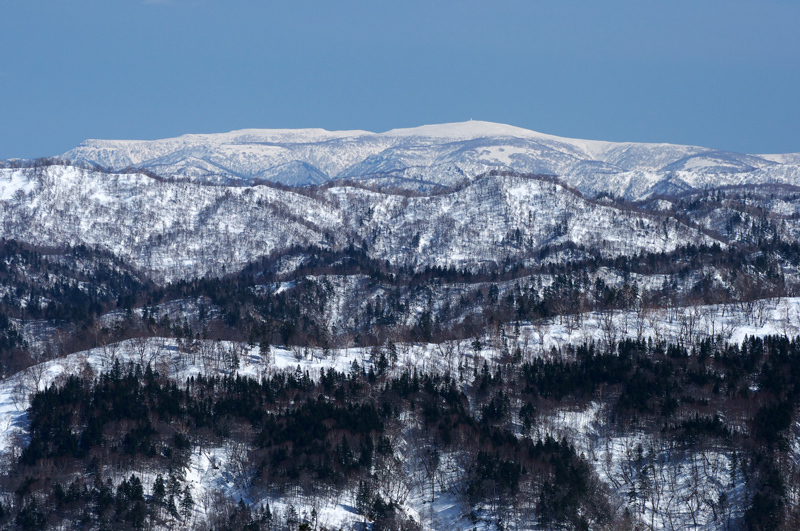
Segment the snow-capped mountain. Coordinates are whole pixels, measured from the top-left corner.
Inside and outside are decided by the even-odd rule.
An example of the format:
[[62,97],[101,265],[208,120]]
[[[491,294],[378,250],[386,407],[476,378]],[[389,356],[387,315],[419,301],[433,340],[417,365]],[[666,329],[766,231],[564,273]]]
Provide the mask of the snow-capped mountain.
[[170,139],[147,141],[89,140],[62,156],[67,159],[118,169],[129,167],[145,168],[165,177],[202,183],[227,184],[250,184],[262,180],[294,185],[316,184],[337,179],[365,180],[376,184],[421,190],[452,186],[492,170],[554,175],[590,196],[605,192],[631,199],[640,199],[656,193],[671,193],[712,186],[767,183],[800,184],[800,154],[752,155],[726,152],[701,147],[666,144],[620,143],[562,138],[507,125],[477,121],[434,125],[376,133],[361,131],[327,131],[319,129],[278,130],[243,130],[220,134],[186,135]]
[[[800,428],[797,418],[800,312],[800,185],[800,155],[741,155],[685,146],[610,143],[564,139],[497,124],[470,122],[386,132],[248,131],[147,142],[90,142],[66,155],[84,165],[53,159],[0,163],[0,463],[0,527],[109,529],[448,529],[742,529],[751,522],[779,522],[764,529],[798,529]],[[635,204],[599,193],[647,199]],[[279,186],[268,181],[324,186]]]

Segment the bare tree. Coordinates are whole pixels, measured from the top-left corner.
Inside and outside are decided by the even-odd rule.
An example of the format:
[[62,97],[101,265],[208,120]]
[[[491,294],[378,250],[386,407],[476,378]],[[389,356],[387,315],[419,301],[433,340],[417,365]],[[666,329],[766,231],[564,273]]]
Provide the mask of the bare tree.
[[678,313],[679,335],[679,340],[685,344],[693,340],[695,336],[700,320],[701,314],[699,305],[696,300],[691,305],[684,308]]
[[645,317],[647,324],[653,335],[653,337],[656,341],[660,341],[663,339],[664,331],[663,323],[664,317],[660,311],[652,307],[648,307],[645,312]]
[[102,368],[111,367],[117,359],[118,354],[120,346],[120,344],[115,342],[115,343],[104,344],[101,348],[101,353],[100,357]]
[[41,390],[43,385],[45,382],[45,377],[48,371],[48,365],[45,363],[39,363],[28,368],[25,372],[25,377],[29,383],[30,393],[36,393]]
[[537,336],[540,349],[540,353],[543,358],[546,354],[545,345],[545,340],[549,327],[547,321],[544,319],[538,319],[532,323],[533,328]]
[[600,328],[603,335],[603,339],[607,349],[611,351],[617,343],[617,328],[614,319],[614,314],[615,310],[613,308],[601,312],[599,316]]
[[722,306],[721,310],[717,314],[718,317],[717,322],[717,333],[725,343],[730,342],[737,327],[737,316],[734,315],[730,306],[726,304]]
[[530,362],[531,350],[530,345],[532,337],[532,330],[528,327],[521,328],[519,344],[523,362]]
[[454,371],[454,367],[455,343],[447,341],[435,345],[435,350],[437,353],[439,358],[444,361],[446,372],[452,374]]
[[635,322],[635,328],[637,341],[643,341],[645,332],[647,329],[647,315],[650,309],[646,307],[644,303],[641,300],[636,303],[635,312],[636,319]]
[[783,335],[790,339],[797,334],[797,327],[795,326],[794,319],[792,315],[792,305],[790,304],[788,299],[784,299],[781,304],[779,313],[780,317],[780,325]]
[[754,301],[753,302],[753,319],[755,324],[759,327],[763,327],[771,313],[769,301],[766,299],[759,299]]
[[431,493],[431,503],[435,502],[435,485],[441,461],[439,451],[437,447],[433,445],[421,445],[417,456],[423,468],[426,477],[430,483]]
[[143,336],[138,336],[130,339],[130,344],[137,363],[144,369],[151,360],[151,356],[154,356],[150,352],[150,343],[148,338]]

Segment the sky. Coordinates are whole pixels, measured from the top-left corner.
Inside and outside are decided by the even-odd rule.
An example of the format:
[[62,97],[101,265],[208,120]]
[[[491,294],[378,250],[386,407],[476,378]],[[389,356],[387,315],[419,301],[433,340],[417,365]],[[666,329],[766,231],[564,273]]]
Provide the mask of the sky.
[[87,138],[150,139],[251,128],[290,128],[359,129],[379,132],[397,128],[474,119],[505,123],[555,135],[588,139],[689,144],[748,153],[800,152],[800,3],[795,0],[639,0],[523,0],[284,1],[257,0],[1,0],[0,5],[0,160],[62,154]]

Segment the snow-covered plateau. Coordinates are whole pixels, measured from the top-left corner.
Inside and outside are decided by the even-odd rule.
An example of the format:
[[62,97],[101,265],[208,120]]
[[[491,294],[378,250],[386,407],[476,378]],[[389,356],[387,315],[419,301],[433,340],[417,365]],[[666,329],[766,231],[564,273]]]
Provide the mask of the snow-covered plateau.
[[364,131],[327,131],[319,129],[278,130],[254,129],[218,134],[193,134],[170,139],[144,141],[122,140],[89,140],[62,155],[65,159],[98,165],[117,170],[129,167],[144,168],[166,178],[218,184],[249,184],[262,180],[294,185],[318,184],[332,180],[348,179],[417,190],[454,186],[491,170],[553,175],[588,195],[607,193],[633,200],[653,195],[728,185],[779,183],[800,185],[800,167],[797,154],[773,155],[752,155],[727,152],[702,147],[667,144],[621,143],[563,138],[498,123],[470,121],[393,130],[377,134]]

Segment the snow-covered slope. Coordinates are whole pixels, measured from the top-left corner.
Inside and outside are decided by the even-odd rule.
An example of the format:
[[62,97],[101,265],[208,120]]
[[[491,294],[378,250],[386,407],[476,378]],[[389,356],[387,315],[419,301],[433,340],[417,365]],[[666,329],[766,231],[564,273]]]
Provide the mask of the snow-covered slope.
[[447,194],[414,197],[369,191],[349,186],[335,186],[309,193],[266,186],[224,187],[158,179],[139,174],[110,174],[67,166],[52,166],[44,168],[0,170],[0,235],[37,245],[57,246],[85,244],[105,248],[158,281],[231,273],[256,258],[296,246],[335,248],[366,245],[370,256],[417,269],[432,266],[478,269],[485,264],[535,262],[545,246],[571,243],[610,256],[666,251],[687,243],[714,243],[711,238],[672,219],[593,203],[550,181],[512,176],[490,176]]
[[261,179],[292,185],[316,184],[335,179],[360,179],[387,185],[418,189],[453,185],[494,169],[530,173],[556,175],[585,193],[594,194],[606,192],[636,200],[651,194],[720,185],[771,182],[800,184],[800,154],[750,155],[725,152],[700,147],[665,144],[619,143],[562,138],[507,125],[476,121],[435,125],[377,133],[362,131],[331,132],[318,129],[279,130],[244,130],[221,134],[187,135],[171,139],[142,141],[89,140],[63,155],[67,159],[120,169],[131,166],[145,168],[169,178],[219,184],[233,183],[248,184]]
[[[647,529],[725,529],[725,519],[717,515],[720,505],[733,521],[740,519],[748,500],[743,480],[730,468],[732,451],[724,445],[665,444],[669,439],[636,422],[626,430],[610,429],[611,399],[601,393],[584,404],[561,400],[556,407],[540,411],[530,437],[565,437],[584,456],[608,491],[609,497],[632,512],[637,520],[652,525]],[[31,423],[26,412],[30,394],[64,382],[69,375],[87,376],[110,372],[118,361],[124,369],[128,364],[151,364],[159,373],[182,385],[189,377],[237,375],[258,380],[276,374],[309,374],[315,379],[331,368],[347,373],[356,362],[365,368],[377,367],[372,348],[351,348],[326,351],[320,348],[288,349],[273,346],[266,358],[254,347],[241,343],[214,341],[183,342],[172,338],[139,338],[107,345],[38,364],[0,381],[0,460],[6,462],[28,445]],[[355,501],[346,488],[314,508],[312,499],[298,495],[295,489],[267,492],[254,488],[248,477],[254,471],[232,457],[235,445],[224,440],[191,447],[188,459],[175,472],[195,495],[194,518],[201,519],[218,510],[208,493],[216,491],[233,500],[242,498],[256,507],[263,503],[282,509],[292,503],[298,511],[318,511],[321,522],[334,528],[355,528],[363,520],[354,509]],[[601,314],[585,314],[580,329],[570,330],[559,323],[525,324],[515,334],[509,326],[501,337],[480,336],[485,348],[478,353],[468,346],[469,340],[458,340],[438,345],[423,343],[397,345],[398,361],[390,370],[393,376],[408,373],[455,373],[453,359],[476,367],[485,361],[493,366],[503,361],[503,347],[520,350],[524,359],[548,358],[567,344],[609,341]],[[766,301],[763,321],[757,324],[735,306],[683,308],[670,319],[668,311],[659,311],[645,320],[656,325],[635,326],[641,317],[634,312],[617,314],[614,320],[619,338],[685,341],[680,315],[702,315],[697,324],[697,337],[711,337],[725,329],[727,339],[738,344],[747,337],[797,333],[800,298]],[[431,503],[427,484],[416,479],[411,440],[420,435],[409,418],[393,439],[402,464],[400,481],[407,490],[399,509],[413,516],[423,529],[495,529],[486,510],[479,526],[469,517],[477,513],[454,489],[463,479],[454,468],[444,466],[436,486],[438,503]],[[656,496],[631,496],[648,477],[633,473],[638,460],[647,460],[659,488]],[[105,476],[118,483],[135,471],[127,468],[134,460],[124,460],[121,468],[103,462]],[[136,469],[150,492],[158,469]],[[795,424],[788,437],[792,449],[789,458],[796,460],[800,447]],[[218,360],[236,353],[239,367],[232,369]],[[518,529],[540,529],[530,522],[521,521]],[[730,418],[725,421],[733,426],[747,421]],[[728,506],[715,504],[724,493]],[[445,445],[442,456],[456,455]]]

